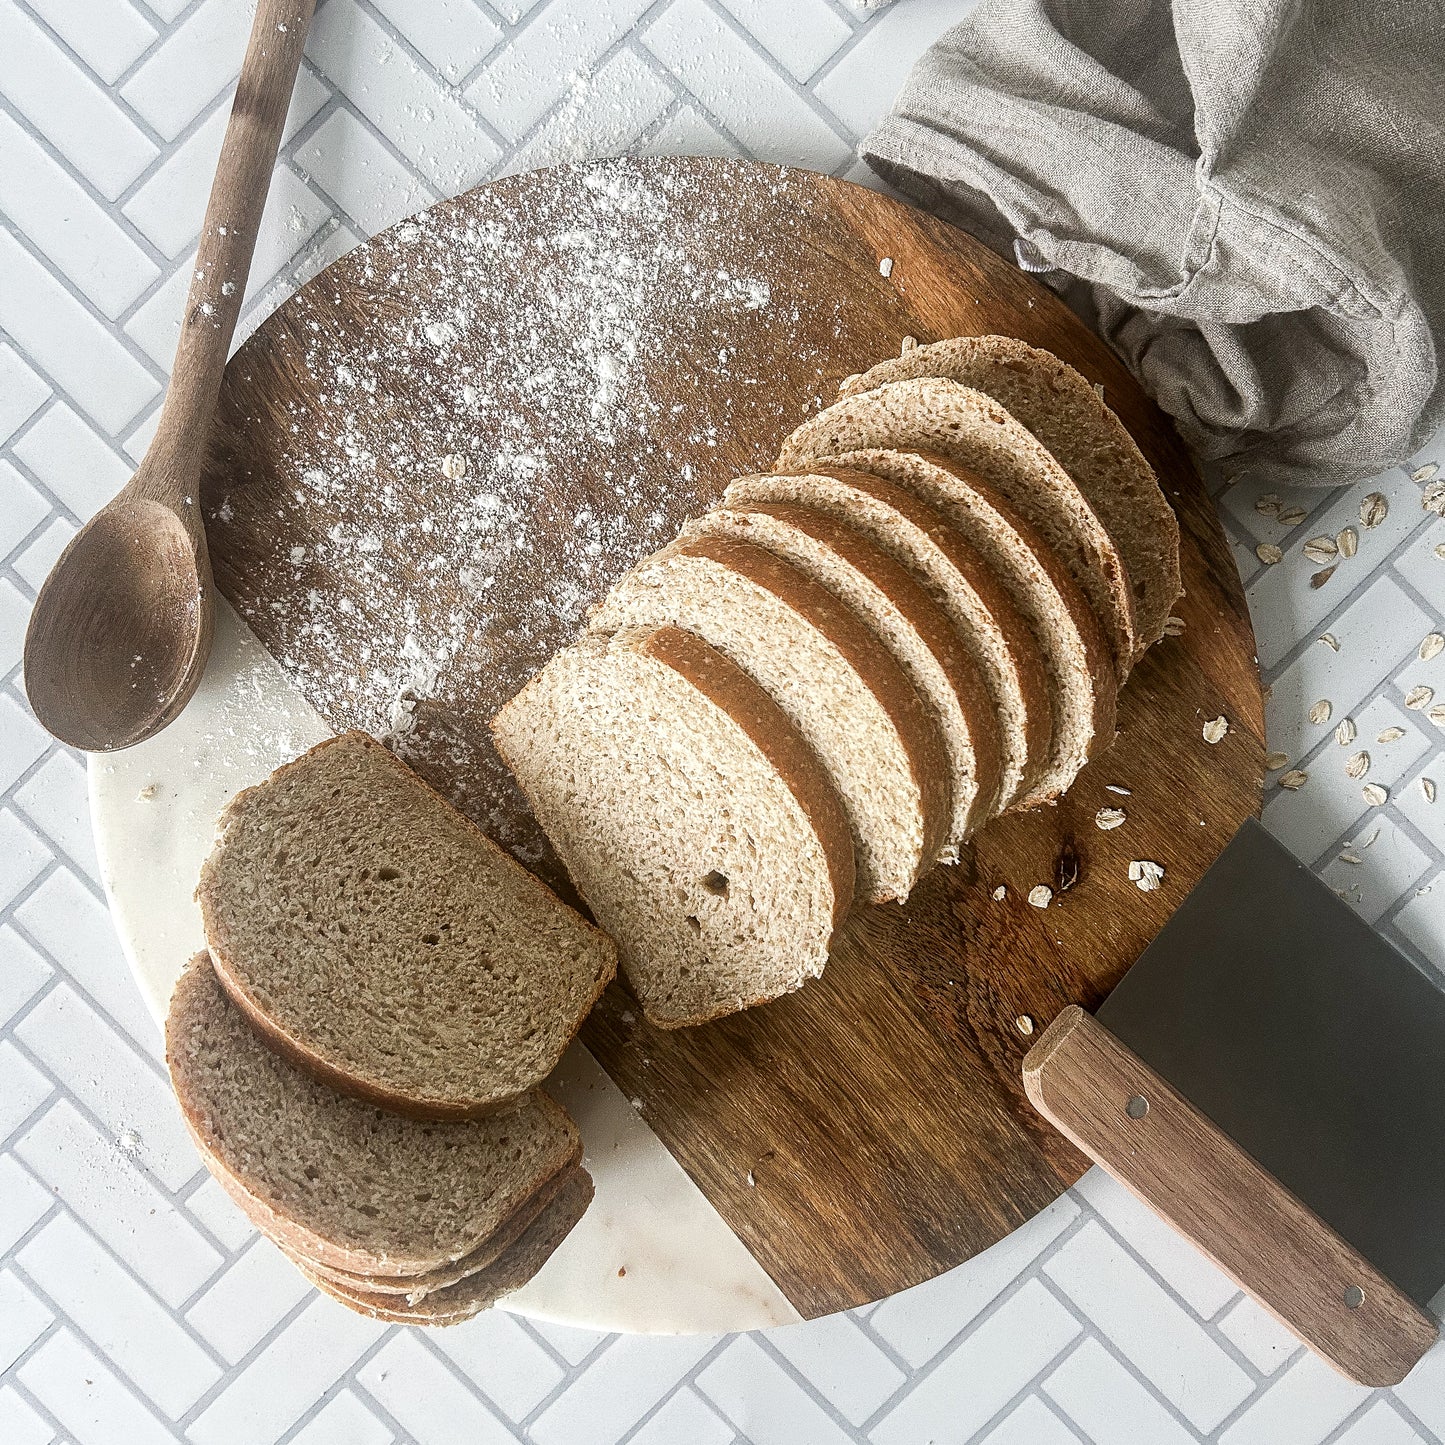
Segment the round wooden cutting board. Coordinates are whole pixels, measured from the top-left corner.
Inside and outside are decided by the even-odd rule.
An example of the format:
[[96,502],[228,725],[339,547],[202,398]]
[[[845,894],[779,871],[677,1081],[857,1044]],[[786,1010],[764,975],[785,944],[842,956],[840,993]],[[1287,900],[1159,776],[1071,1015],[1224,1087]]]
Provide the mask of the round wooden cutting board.
[[[1260,800],[1263,721],[1252,634],[1236,573],[1211,505],[1173,432],[1116,360],[1051,293],[957,230],[878,194],[819,175],[727,160],[624,160],[522,175],[476,190],[395,228],[330,267],[268,320],[229,364],[204,497],[218,585],[329,725],[377,733],[494,835],[555,882],[557,868],[489,745],[488,718],[553,651],[578,633],[586,610],[619,575],[717,498],[731,477],[768,468],[784,435],[835,397],[840,379],[898,351],[902,341],[1002,331],[1053,350],[1097,382],[1157,469],[1183,530],[1184,629],[1148,654],[1121,695],[1119,739],[1057,806],[989,826],[955,867],[932,872],[907,906],[862,909],[844,930],[824,977],[788,999],[697,1030],[654,1031],[620,986],[610,990],[583,1033],[591,1052],[798,1310],[808,1317],[873,1300],[957,1265],[1023,1223],[1083,1172],[1084,1162],[1025,1102],[1018,1069],[1033,1035],[1066,1003],[1098,1004]],[[1131,859],[1163,865],[1163,887],[1146,894],[1127,879]],[[1105,805],[1125,811],[1123,827],[1102,832],[1093,819]],[[1222,714],[1230,731],[1211,746],[1201,729]],[[1055,890],[1046,910],[1025,901],[1038,883]]]

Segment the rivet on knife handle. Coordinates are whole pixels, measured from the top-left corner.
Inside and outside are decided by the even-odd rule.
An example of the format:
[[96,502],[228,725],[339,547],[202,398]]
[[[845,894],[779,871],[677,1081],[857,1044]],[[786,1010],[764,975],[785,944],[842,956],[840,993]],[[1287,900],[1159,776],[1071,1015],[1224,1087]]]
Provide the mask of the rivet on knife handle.
[[1215,1262],[1263,1306],[1345,1376],[1368,1387],[1398,1384],[1438,1337],[1438,1324],[1200,1111],[1084,1010],[1069,1006],[1053,1022],[1023,1060],[1023,1085],[1033,1105],[1062,1133]]

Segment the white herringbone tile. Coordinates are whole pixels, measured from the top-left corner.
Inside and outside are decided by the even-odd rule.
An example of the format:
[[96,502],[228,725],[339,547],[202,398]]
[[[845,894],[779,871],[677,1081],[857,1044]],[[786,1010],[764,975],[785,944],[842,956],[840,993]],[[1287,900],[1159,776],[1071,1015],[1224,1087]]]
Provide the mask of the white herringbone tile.
[[157,1445],[174,1440],[170,1430],[143,1404],[101,1356],[66,1327],[49,1337],[16,1371],[17,1380],[62,1426],[70,1439],[81,1445]]
[[12,1366],[44,1333],[56,1316],[11,1270],[0,1271],[0,1378],[8,1373]]
[[58,165],[33,135],[7,114],[0,112],[0,210],[103,315],[113,322],[160,274],[160,269],[84,185]]
[[1146,1440],[1151,1445],[1191,1445],[1197,1437],[1096,1340],[1085,1340],[1041,1384],[1046,1396],[1097,1445],[1135,1445]]
[[1044,1272],[1138,1371],[1154,1385],[1186,1419],[1203,1431],[1215,1427],[1252,1392],[1252,1379],[1209,1336],[1206,1330],[1115,1241],[1091,1221],[1046,1262]]
[[589,1437],[600,1442],[619,1439],[686,1377],[715,1344],[711,1338],[691,1336],[671,1337],[621,1336],[605,1350],[592,1367],[580,1375],[532,1422],[531,1431],[537,1445],[571,1445]]
[[128,0],[88,0],[85,6],[76,5],[73,0],[28,0],[29,7],[106,85],[113,85],[156,40],[157,31]]
[[186,1434],[194,1445],[234,1445],[237,1440],[273,1441],[288,1431],[325,1395],[336,1378],[345,1373],[385,1331],[385,1326],[361,1317],[324,1296],[316,1295],[311,1304],[238,1372],[229,1377],[225,1387],[194,1420]]
[[[0,0],[0,1023],[0,1443],[415,1445],[462,1440],[530,1445],[919,1445],[926,1441],[997,1445],[1160,1445],[1207,1439],[1232,1445],[1438,1445],[1445,1436],[1445,1347],[1436,1350],[1398,1391],[1373,1397],[1341,1383],[1249,1300],[1097,1173],[978,1261],[873,1307],[754,1339],[620,1338],[494,1313],[430,1337],[360,1319],[315,1294],[200,1167],[168,1096],[158,1032],[132,984],[100,894],[81,762],[46,739],[26,711],[18,663],[30,598],[74,530],[125,481],[152,433],[253,0]],[[881,115],[923,47],[968,10],[970,0],[900,0],[882,13],[826,0],[322,0],[293,100],[238,339],[321,267],[407,213],[492,175],[623,151],[755,156],[868,179],[852,145]],[[1290,494],[1306,519],[1284,524],[1256,508],[1260,489],[1241,481],[1221,501],[1261,642],[1271,742],[1311,773],[1303,791],[1266,795],[1266,822],[1360,910],[1436,970],[1445,964],[1445,801],[1427,803],[1419,777],[1445,785],[1445,732],[1402,704],[1403,689],[1424,682],[1445,698],[1445,657],[1422,665],[1414,652],[1424,631],[1445,625],[1445,524],[1421,510],[1419,489],[1445,455],[1437,441],[1404,468],[1347,492]],[[1303,541],[1349,522],[1372,485],[1388,494],[1390,513],[1323,587],[1311,589]],[[1362,747],[1390,800],[1370,809],[1342,765]],[[1266,539],[1285,549],[1285,562],[1266,567],[1251,549]],[[1331,737],[1345,715],[1360,732],[1350,750]],[[1309,724],[1309,705],[1327,697],[1329,722]]]
[[512,1445],[516,1438],[511,1428],[421,1343],[415,1332],[398,1332],[357,1372],[357,1384],[375,1399],[421,1445],[444,1445],[451,1441],[467,1441],[471,1445]]
[[221,1375],[221,1368],[176,1322],[163,1303],[137,1282],[87,1230],[66,1213],[54,1217],[17,1253],[17,1261],[30,1278],[43,1281],[46,1294],[70,1322],[168,1418],[175,1419],[188,1410]]
[[114,201],[160,153],[123,107],[14,0],[0,0],[0,55],[5,57],[0,73],[0,93],[106,201]]
[[965,1441],[981,1430],[1082,1332],[1078,1321],[1036,1280],[1029,1280],[966,1334],[869,1433],[873,1445],[915,1445],[931,1431],[946,1426],[955,1440]]

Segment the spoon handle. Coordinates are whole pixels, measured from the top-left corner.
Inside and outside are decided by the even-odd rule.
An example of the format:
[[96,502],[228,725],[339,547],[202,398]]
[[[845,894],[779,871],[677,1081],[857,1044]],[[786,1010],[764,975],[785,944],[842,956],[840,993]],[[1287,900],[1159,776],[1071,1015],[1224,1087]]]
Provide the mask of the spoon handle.
[[193,518],[195,479],[204,456],[222,377],[243,299],[253,252],[294,84],[316,0],[259,0],[207,208],[170,382],[151,453],[164,464],[142,468],[141,489]]

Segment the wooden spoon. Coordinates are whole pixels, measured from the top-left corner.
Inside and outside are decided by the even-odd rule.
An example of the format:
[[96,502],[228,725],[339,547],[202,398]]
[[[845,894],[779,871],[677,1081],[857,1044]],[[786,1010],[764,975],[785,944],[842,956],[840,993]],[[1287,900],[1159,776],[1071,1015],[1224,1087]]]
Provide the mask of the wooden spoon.
[[211,644],[213,625],[212,577],[199,501],[199,476],[275,160],[315,0],[259,0],[207,210],[172,374],[156,433],[134,477],[111,502],[86,524],[59,557],[38,596],[25,639],[24,670],[28,699],[37,717],[56,738],[86,750],[126,748],[151,736],[177,717],[200,682]]

